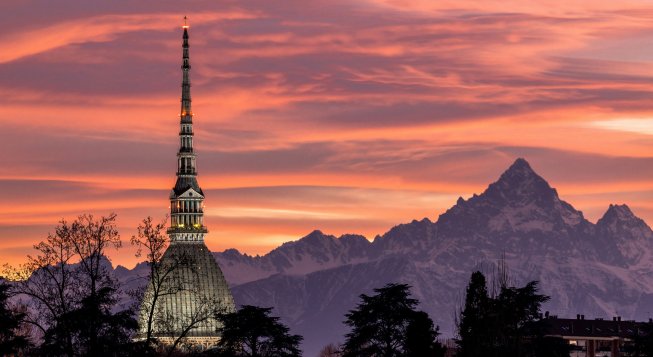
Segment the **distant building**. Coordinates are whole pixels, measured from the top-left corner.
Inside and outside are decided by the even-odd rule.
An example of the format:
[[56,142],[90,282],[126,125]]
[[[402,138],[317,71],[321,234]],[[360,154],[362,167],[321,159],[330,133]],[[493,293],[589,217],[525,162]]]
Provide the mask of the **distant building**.
[[[154,337],[165,343],[170,343],[186,329],[190,320],[202,314],[206,315],[207,308],[219,307],[222,311],[230,312],[235,310],[234,300],[220,268],[204,242],[204,236],[208,232],[203,220],[204,194],[197,181],[196,156],[193,146],[193,114],[191,108],[189,47],[188,25],[183,27],[183,60],[181,69],[183,74],[180,119],[180,146],[177,155],[178,166],[176,183],[170,194],[170,226],[167,231],[170,243],[161,261],[173,261],[182,256],[191,262],[174,271],[170,284],[179,284],[180,289],[175,293],[161,295],[154,305],[156,310]],[[204,319],[188,330],[186,342],[192,346],[206,348],[215,345],[219,340],[218,328],[220,323],[211,314],[210,318]],[[146,332],[145,320],[148,315],[143,303],[140,314],[141,338]],[[152,306],[152,293],[148,289],[143,300]],[[177,290],[176,286],[166,290],[171,291]]]
[[549,327],[548,335],[552,337],[560,337],[570,344],[572,349],[570,357],[623,357],[632,356],[632,351],[636,338],[646,333],[646,323],[631,321],[622,321],[621,317],[615,317],[610,320],[596,319],[590,320],[586,320],[584,315],[577,315],[577,319],[560,319],[554,316],[548,317]]

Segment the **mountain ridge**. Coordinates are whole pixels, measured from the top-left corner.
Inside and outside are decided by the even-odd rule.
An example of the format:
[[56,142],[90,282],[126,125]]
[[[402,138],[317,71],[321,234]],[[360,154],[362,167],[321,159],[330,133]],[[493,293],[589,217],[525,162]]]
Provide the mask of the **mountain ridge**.
[[[543,308],[561,316],[583,315],[606,318],[618,315],[626,319],[646,320],[653,309],[653,230],[625,204],[610,204],[602,217],[593,223],[571,205],[560,198],[556,189],[534,171],[526,160],[518,159],[482,192],[465,199],[461,198],[434,221],[426,218],[397,225],[370,241],[362,235],[344,234],[338,237],[316,230],[295,241],[286,242],[264,255],[249,256],[234,249],[213,253],[229,283],[237,305],[271,306],[292,331],[304,335],[303,350],[307,356],[315,355],[325,344],[341,342],[347,330],[343,322],[345,313],[355,307],[361,294],[368,294],[390,282],[410,284],[412,293],[420,302],[419,308],[430,314],[445,338],[455,335],[455,313],[462,303],[465,287],[472,272],[481,269],[492,282],[498,260],[503,259],[509,269],[512,283],[520,285],[533,280],[540,281],[541,292],[552,297]],[[125,293],[147,283],[148,263],[139,263],[132,270],[118,265],[112,272],[124,288],[118,307],[122,309],[132,305],[132,297]]]
[[[393,280],[410,284],[416,297],[422,301],[421,307],[430,314],[445,336],[454,334],[453,314],[472,270],[481,269],[491,274],[498,259],[504,256],[517,284],[539,279],[544,293],[553,296],[546,308],[562,316],[573,316],[579,312],[588,316],[607,317],[617,312],[625,318],[648,318],[642,312],[653,310],[653,278],[648,276],[653,269],[653,231],[625,205],[610,205],[603,216],[595,224],[586,219],[582,212],[560,198],[556,189],[534,171],[527,161],[520,158],[482,192],[465,199],[461,198],[435,221],[425,218],[398,225],[369,241],[361,236],[344,235],[339,238],[317,230],[296,241],[285,243],[266,255],[235,261],[227,253],[214,253],[233,289],[236,303],[274,306],[278,314],[297,332],[305,333],[304,349],[308,355],[315,354],[324,344],[341,341],[345,330],[342,320],[343,313],[354,307],[358,296]],[[256,276],[246,276],[247,269],[256,269]],[[343,244],[348,239],[357,244]]]
[[[441,230],[450,235],[469,235],[471,231],[510,232],[547,232],[557,230],[568,236],[595,235],[594,229],[606,229],[606,219],[627,218],[629,223],[650,229],[642,219],[636,216],[628,206],[610,204],[608,209],[596,223],[592,223],[570,204],[560,199],[556,189],[534,171],[525,159],[519,157],[500,177],[498,181],[490,184],[480,195],[474,194],[466,200],[460,196],[456,204],[440,215],[436,221],[432,221],[428,218],[396,225],[382,235],[378,235],[371,241],[362,235],[344,234],[339,237],[326,234],[317,229],[295,241],[286,242],[266,254],[253,256],[241,253],[234,249],[214,253],[219,262],[227,264],[234,261],[236,252],[239,258],[252,261],[252,265],[267,270],[271,269],[276,273],[293,273],[306,274],[318,269],[324,269],[341,264],[366,261],[377,258],[388,250],[412,250],[423,247],[426,242],[414,239],[415,237],[435,239],[436,232]],[[312,254],[315,264],[305,269],[294,269],[293,258],[301,260],[303,254]],[[309,252],[308,249],[325,248],[310,242],[321,242],[330,246],[327,252]],[[347,245],[355,245],[360,254],[353,256],[346,255]],[[460,216],[475,217],[472,221],[466,220],[461,227],[453,227],[451,221],[455,221],[460,226]],[[241,285],[248,280],[234,277],[231,281]],[[339,261],[335,265],[328,265],[329,257]],[[486,210],[485,214],[478,214],[478,210]],[[343,244],[347,239],[349,244]]]

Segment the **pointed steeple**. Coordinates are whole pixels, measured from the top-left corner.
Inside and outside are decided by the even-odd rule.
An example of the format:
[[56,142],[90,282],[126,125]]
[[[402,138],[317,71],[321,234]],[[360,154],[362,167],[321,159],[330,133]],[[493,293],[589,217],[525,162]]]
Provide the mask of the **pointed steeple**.
[[183,50],[183,59],[181,68],[183,73],[182,84],[181,111],[180,115],[182,123],[186,122],[191,123],[192,121],[191,97],[190,92],[190,79],[189,72],[191,68],[189,57],[189,37],[188,32],[189,26],[187,22],[187,17],[184,17],[183,36],[183,42],[182,46]]
[[192,242],[203,241],[204,235],[207,231],[203,223],[203,205],[204,195],[197,181],[196,156],[193,146],[193,125],[192,121],[193,115],[191,108],[190,77],[189,40],[187,19],[185,16],[183,29],[182,80],[182,87],[180,121],[180,143],[178,155],[177,181],[170,195],[171,205],[171,226],[168,231],[172,242],[179,241],[188,241]]

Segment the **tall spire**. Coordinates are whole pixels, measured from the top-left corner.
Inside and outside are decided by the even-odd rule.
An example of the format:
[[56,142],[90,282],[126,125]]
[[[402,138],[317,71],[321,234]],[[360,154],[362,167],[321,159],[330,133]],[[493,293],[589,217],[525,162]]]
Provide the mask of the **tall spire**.
[[191,109],[190,78],[189,40],[187,19],[185,16],[183,29],[182,82],[182,87],[180,121],[180,143],[178,155],[177,181],[170,195],[171,205],[171,225],[168,231],[170,235],[171,242],[194,242],[203,241],[204,235],[207,231],[203,223],[203,203],[204,195],[197,181],[196,162],[196,155],[193,148],[193,127],[192,122],[193,114]]
[[191,98],[190,91],[190,81],[189,72],[191,68],[189,58],[189,42],[187,16],[184,17],[183,34],[183,54],[182,71],[183,75],[182,84],[181,112],[180,114],[182,122],[192,122]]

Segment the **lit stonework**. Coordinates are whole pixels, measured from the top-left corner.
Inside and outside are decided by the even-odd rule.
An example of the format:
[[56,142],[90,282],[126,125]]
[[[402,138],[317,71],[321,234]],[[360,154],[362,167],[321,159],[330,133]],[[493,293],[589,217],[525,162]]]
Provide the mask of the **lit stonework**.
[[[167,231],[170,239],[170,244],[162,259],[162,264],[186,259],[187,263],[174,270],[171,279],[166,280],[170,289],[179,291],[159,297],[155,304],[153,336],[164,343],[174,341],[195,317],[208,314],[212,315],[212,311],[217,308],[229,312],[235,310],[233,298],[220,268],[205,244],[204,239],[207,229],[203,222],[204,194],[197,181],[196,162],[196,155],[193,148],[193,134],[189,70],[190,72],[188,34],[188,26],[183,27],[183,37],[182,90],[180,120],[180,146],[177,156],[178,160],[177,181],[170,194],[170,226]],[[187,334],[186,343],[196,344],[208,347],[218,342],[220,336],[216,331],[220,323],[212,317],[195,325]],[[151,306],[152,291],[147,289],[141,309],[139,336],[146,336],[147,305]]]

